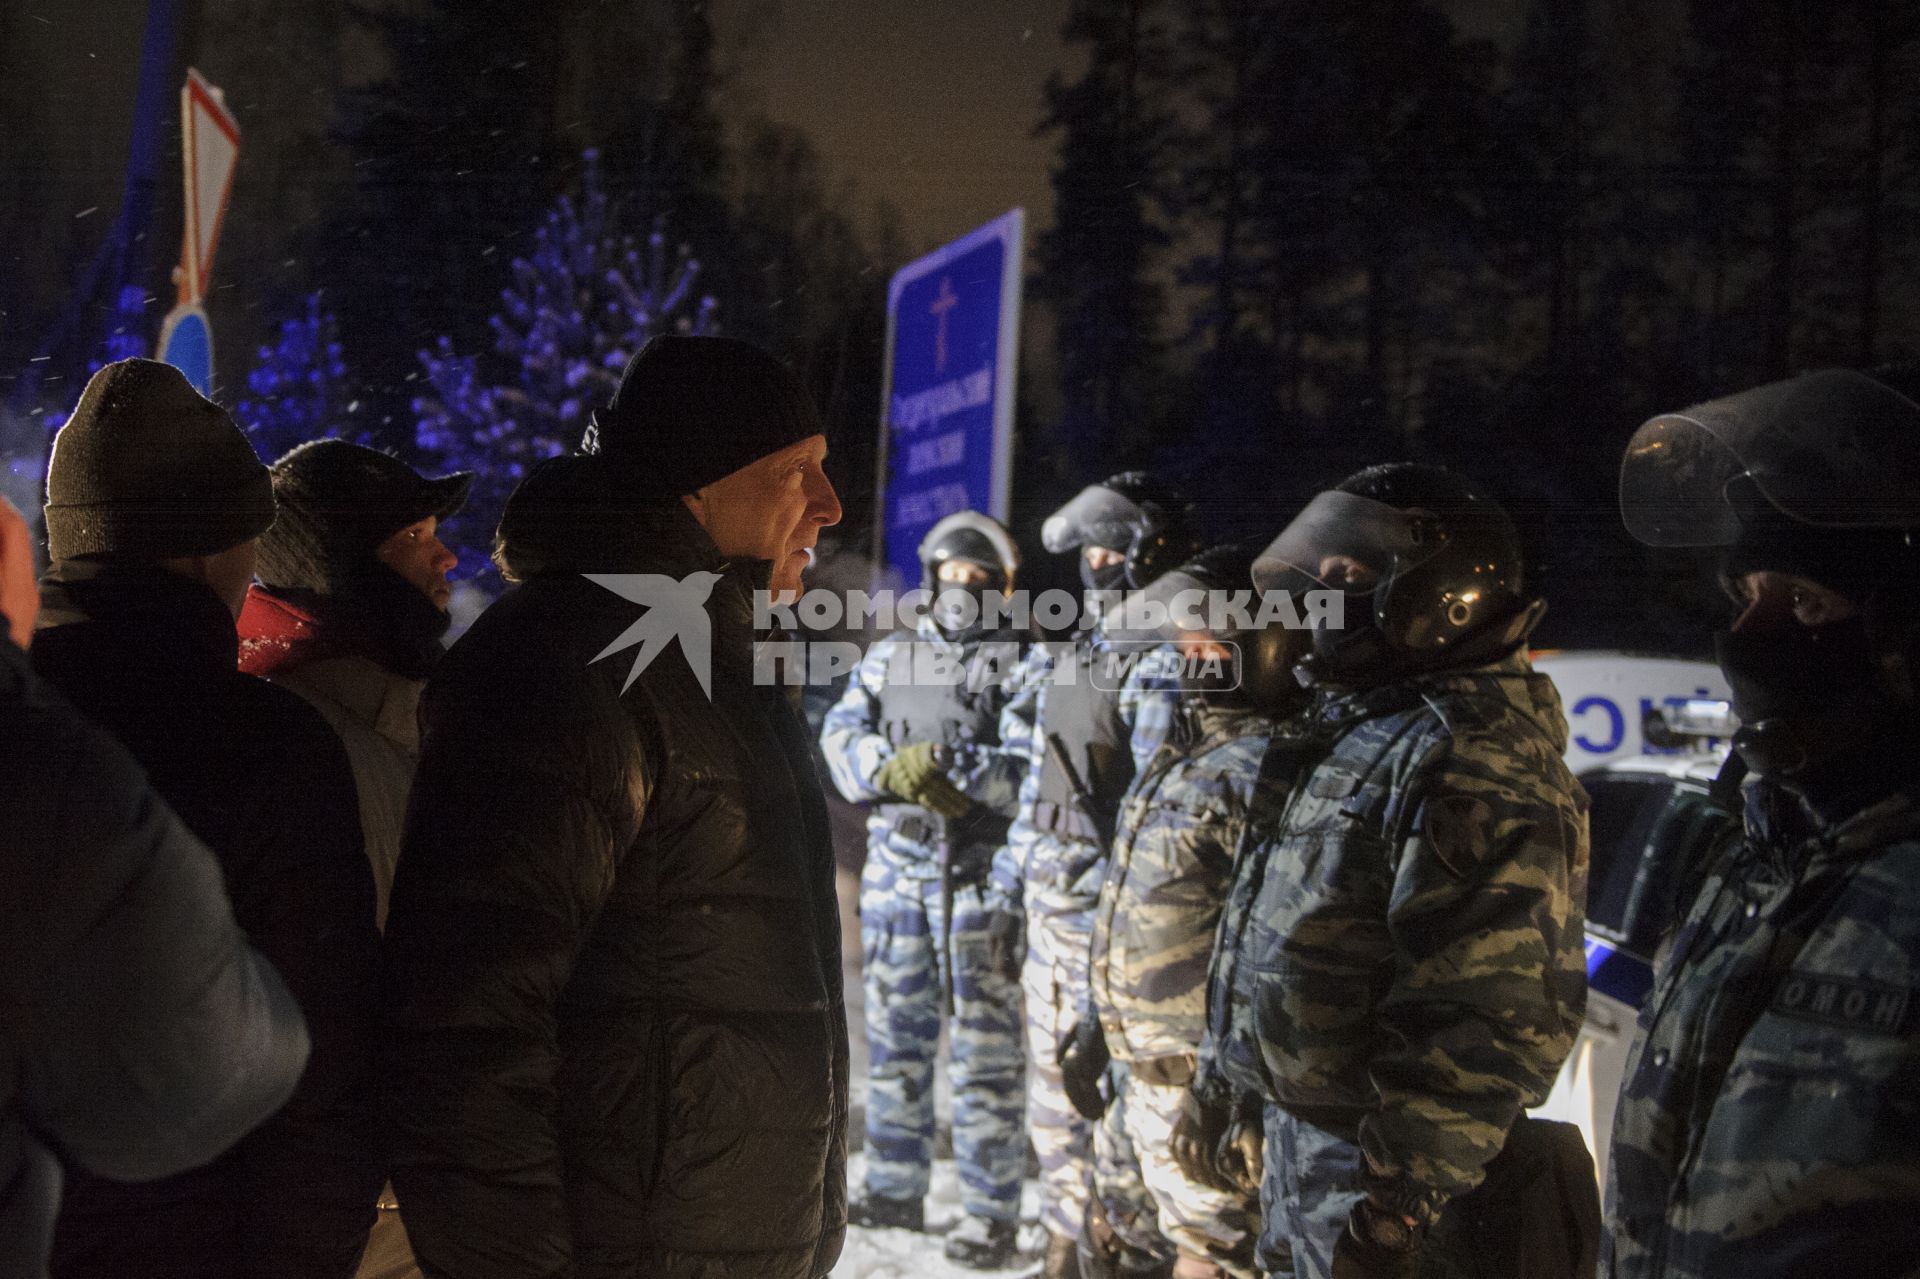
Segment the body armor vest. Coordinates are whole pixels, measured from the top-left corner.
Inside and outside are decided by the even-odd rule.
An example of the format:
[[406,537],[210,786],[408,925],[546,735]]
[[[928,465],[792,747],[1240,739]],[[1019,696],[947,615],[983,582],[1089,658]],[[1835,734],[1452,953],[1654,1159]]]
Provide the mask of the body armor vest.
[[[965,671],[958,681],[937,683],[915,678],[914,650],[928,642],[912,636],[897,649],[879,697],[877,730],[894,748],[928,741],[949,747],[998,744],[1000,712],[1006,700],[1004,685],[992,678],[974,678],[974,660],[983,643],[1006,642],[1010,637],[1001,632],[959,645],[949,654]],[[961,818],[945,819],[919,806],[895,802],[877,804],[876,809],[913,843],[945,847],[946,856],[956,864],[984,864],[1005,841],[1010,820],[978,804]]]
[[1135,773],[1130,728],[1120,714],[1119,678],[1102,679],[1097,687],[1093,675],[1104,649],[1083,638],[1055,666],[1042,703],[1039,728],[1044,754],[1034,819],[1041,829],[1103,846],[1110,840],[1122,798]]

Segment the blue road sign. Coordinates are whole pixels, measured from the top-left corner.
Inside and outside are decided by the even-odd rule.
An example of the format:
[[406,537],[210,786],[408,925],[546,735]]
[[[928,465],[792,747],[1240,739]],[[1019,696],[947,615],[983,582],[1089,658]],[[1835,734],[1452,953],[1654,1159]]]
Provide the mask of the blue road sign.
[[211,397],[214,371],[212,335],[209,321],[204,311],[196,305],[190,304],[174,308],[163,323],[158,360],[178,368],[202,395]]
[[896,272],[889,285],[887,389],[883,404],[879,477],[879,560],[897,570],[909,587],[919,582],[918,543],[936,521],[958,510],[977,509],[1004,521],[1008,517],[1024,215],[1018,208]]

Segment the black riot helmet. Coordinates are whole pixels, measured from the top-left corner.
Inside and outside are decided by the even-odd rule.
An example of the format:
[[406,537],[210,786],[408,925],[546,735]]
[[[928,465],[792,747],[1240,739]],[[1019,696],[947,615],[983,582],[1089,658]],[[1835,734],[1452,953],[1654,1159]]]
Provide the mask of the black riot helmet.
[[1800,608],[1750,609],[1716,643],[1742,725],[1734,744],[1754,772],[1788,780],[1812,800],[1844,773],[1855,785],[1867,780],[1857,757],[1864,742],[1878,741],[1876,769],[1909,751],[1884,749],[1890,737],[1912,736],[1920,662],[1920,381],[1911,370],[1852,371],[1821,370],[1655,417],[1635,431],[1622,461],[1620,504],[1628,532],[1651,546],[1720,548],[1730,587],[1738,591],[1745,575],[1764,572],[1808,580],[1847,601],[1831,621],[1803,615]]
[[[929,613],[942,631],[954,638],[984,630],[992,614],[986,597],[991,594],[1004,599],[1011,595],[1020,562],[1018,547],[1001,523],[979,512],[965,511],[945,516],[928,531],[917,550],[922,568],[921,587],[931,599]],[[986,576],[976,587],[958,587],[940,580],[940,565],[956,560],[974,566]]]
[[1506,512],[1463,477],[1439,467],[1412,463],[1391,463],[1364,469],[1311,501],[1254,563],[1253,578],[1262,591],[1336,591],[1343,595],[1339,626],[1317,627],[1307,668],[1315,678],[1349,686],[1382,683],[1408,674],[1478,665],[1509,654],[1523,644],[1544,613],[1544,602],[1527,594],[1518,532]]
[[1042,543],[1049,552],[1060,553],[1089,546],[1109,549],[1125,557],[1116,581],[1088,581],[1088,586],[1140,589],[1199,550],[1189,505],[1178,493],[1144,472],[1128,471],[1087,487],[1047,519],[1041,528]]
[[1307,692],[1292,670],[1307,651],[1308,632],[1287,627],[1277,613],[1263,610],[1247,589],[1256,549],[1246,545],[1223,545],[1207,549],[1129,598],[1118,615],[1120,624],[1110,632],[1115,638],[1176,644],[1187,650],[1197,641],[1213,641],[1230,653],[1224,664],[1212,665],[1186,660],[1180,664],[1180,684],[1185,693],[1216,705],[1242,707],[1277,717],[1289,715],[1305,704]]

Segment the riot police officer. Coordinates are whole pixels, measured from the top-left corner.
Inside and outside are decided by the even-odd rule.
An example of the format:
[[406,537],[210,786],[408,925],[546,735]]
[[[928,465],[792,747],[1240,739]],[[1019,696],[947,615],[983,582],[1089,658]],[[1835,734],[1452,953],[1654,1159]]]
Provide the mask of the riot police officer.
[[[1129,1072],[1111,1113],[1136,1158],[1159,1231],[1176,1249],[1175,1279],[1253,1278],[1258,1217],[1257,1185],[1220,1184],[1190,1176],[1174,1161],[1170,1138],[1194,1072],[1205,1023],[1206,980],[1215,933],[1237,853],[1257,806],[1270,742],[1306,699],[1291,669],[1305,632],[1286,627],[1277,615],[1257,619],[1228,611],[1234,592],[1244,601],[1253,557],[1251,548],[1219,547],[1166,575],[1145,591],[1139,612],[1154,638],[1178,645],[1178,678],[1185,697],[1168,740],[1142,769],[1126,796],[1095,918],[1091,974],[1092,998],[1106,1043]],[[1104,1201],[1127,1198],[1105,1184],[1111,1123],[1096,1130],[1095,1193]]]
[[1301,668],[1315,684],[1310,743],[1277,810],[1256,815],[1255,847],[1242,859],[1219,940],[1207,1045],[1194,1100],[1220,1130],[1235,1090],[1265,1099],[1263,1262],[1272,1270],[1317,1278],[1452,1273],[1476,1245],[1447,1204],[1479,1184],[1524,1108],[1543,1100],[1581,1022],[1585,991],[1582,928],[1587,856],[1584,796],[1561,760],[1568,730],[1551,682],[1530,669],[1523,647],[1544,606],[1526,590],[1517,536],[1509,518],[1474,486],[1441,468],[1401,463],[1368,468],[1310,502],[1255,564],[1256,585],[1326,605]]
[[942,1024],[949,1028],[954,1142],[967,1218],[947,1239],[946,1255],[964,1264],[991,1269],[1013,1257],[1025,1150],[1022,1120],[1023,1065],[1017,980],[989,964],[986,883],[992,857],[1003,843],[1029,761],[999,739],[999,720],[1021,668],[1022,641],[1003,619],[1020,560],[1007,530],[987,516],[966,511],[938,521],[918,548],[928,606],[915,632],[899,632],[873,644],[824,722],[821,742],[834,782],[848,801],[871,803],[860,903],[869,1065],[866,1185],[849,1210],[854,1224],[922,1229],[935,1126],[933,1074]]
[[[1099,1109],[1083,1085],[1078,1107],[1067,1093],[1070,1074],[1089,1082],[1103,1074],[1097,1023],[1077,1038],[1074,1033],[1088,1009],[1087,970],[1092,920],[1120,801],[1136,770],[1163,743],[1173,721],[1179,690],[1109,641],[1095,608],[1070,641],[1033,646],[1020,695],[1010,702],[1001,739],[1029,744],[1033,761],[1006,848],[995,861],[994,890],[1003,908],[1024,918],[1026,947],[1021,976],[1025,997],[1029,1075],[1028,1128],[1041,1164],[1042,1221],[1049,1233],[1046,1275],[1073,1274],[1075,1246],[1088,1210],[1091,1130],[1085,1111]],[[1185,501],[1165,485],[1140,472],[1125,472],[1085,489],[1044,522],[1041,539],[1049,552],[1079,552],[1082,582],[1108,606],[1183,562],[1197,547]]]
[[1741,726],[1732,744],[1751,774],[1743,795],[1745,831],[1694,896],[1652,993],[1617,1109],[1609,1177],[1607,1274],[1625,1277],[1840,1273],[1903,1275],[1920,1270],[1920,1036],[1915,1033],[1914,986],[1920,966],[1920,480],[1920,381],[1909,371],[1822,370],[1651,419],[1631,439],[1621,473],[1621,504],[1628,531],[1652,546],[1718,547],[1734,619],[1716,642]]

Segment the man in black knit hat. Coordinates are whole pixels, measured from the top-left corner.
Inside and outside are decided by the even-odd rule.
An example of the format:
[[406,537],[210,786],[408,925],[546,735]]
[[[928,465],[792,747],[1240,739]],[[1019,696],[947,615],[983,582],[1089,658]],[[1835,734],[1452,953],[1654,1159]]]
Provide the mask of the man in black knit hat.
[[[825,429],[804,387],[788,368],[750,344],[712,337],[661,337],[636,354],[577,455],[544,462],[517,491],[502,518],[497,557],[520,584],[487,611],[436,667],[422,701],[422,746],[386,932],[386,1114],[395,1149],[393,1176],[413,1244],[426,1272],[480,1279],[556,1276],[814,1279],[831,1271],[844,1238],[847,1044],[831,839],[807,729],[782,689],[755,679],[754,591],[795,591],[820,531],[841,516],[824,471]],[[698,654],[673,644],[636,667],[628,637],[661,606],[697,607]]]
[[307,1069],[287,1106],[227,1154],[205,1166],[151,1185],[123,1185],[71,1167],[56,1227],[51,1270],[56,1279],[154,1274],[210,1279],[262,1275],[341,1279],[352,1274],[372,1223],[380,1176],[371,1121],[371,1035],[377,952],[372,879],[362,847],[350,768],[341,745],[320,715],[296,695],[238,671],[235,621],[251,578],[258,538],[275,520],[269,476],[232,420],[164,363],[128,359],[98,371],[55,441],[48,477],[48,569],[41,583],[42,609],[31,655],[38,672],[127,747],[174,810],[218,858],[238,924],[280,971],[308,1019],[313,1045]]

